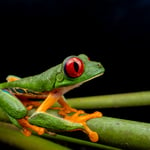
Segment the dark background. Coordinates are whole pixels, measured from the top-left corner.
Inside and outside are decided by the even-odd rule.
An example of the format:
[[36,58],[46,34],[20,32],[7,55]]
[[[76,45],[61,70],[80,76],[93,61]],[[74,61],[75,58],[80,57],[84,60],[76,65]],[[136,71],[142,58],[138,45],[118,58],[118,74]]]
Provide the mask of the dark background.
[[91,59],[102,62],[106,70],[105,74],[103,76],[93,80],[66,94],[67,97],[72,97],[107,94],[130,92],[150,90],[149,79],[149,57],[150,41],[149,43],[150,29],[149,25],[150,23],[150,5],[149,1],[140,1],[135,0],[129,1],[125,0],[121,1],[116,0],[112,1],[107,0],[103,1],[77,1],[69,0],[61,1],[57,0],[45,1],[25,1],[1,1],[0,4],[1,25],[0,32],[1,32],[0,49],[1,54],[0,65],[1,70],[0,77],[0,81],[3,82],[8,74],[14,74],[23,77],[38,74],[49,68],[62,62],[65,57],[73,54],[77,55],[81,53],[86,53]]
[[[150,75],[149,71],[150,65],[149,61],[150,57],[149,51],[150,47],[150,2],[145,0],[124,0],[120,1],[116,0],[112,1],[108,0],[103,1],[65,0],[63,1],[57,0],[46,1],[42,0],[34,1],[29,0],[23,1],[0,1],[0,13],[1,17],[0,24],[1,24],[0,33],[1,40],[0,41],[0,67],[1,71],[0,76],[0,81],[3,82],[8,74],[13,74],[22,77],[38,74],[49,68],[62,62],[65,57],[73,54],[77,55],[81,53],[87,54],[90,58],[92,60],[100,61],[104,66],[106,70],[105,74],[101,77],[97,78],[66,94],[66,97],[74,97],[96,95],[110,94],[141,91],[150,90]],[[149,122],[149,106],[146,107],[126,108],[102,110],[106,116],[110,116],[140,121]]]
[[[129,1],[125,0],[121,1],[109,1],[109,0],[98,2],[100,1],[77,1],[69,0],[61,1],[57,0],[45,1],[25,1],[1,1],[0,4],[1,26],[0,31],[1,31],[0,52],[1,50],[0,69],[1,67],[0,82],[5,81],[5,77],[9,74],[14,74],[22,77],[37,74],[61,62],[66,57],[73,54],[77,55],[81,53],[87,54],[91,59],[99,61],[103,64],[106,69],[105,75],[88,83],[89,84],[77,92],[80,92],[79,96],[86,95],[104,94],[124,92],[129,92],[145,90],[149,90],[149,51],[150,45],[149,40],[150,26],[149,28],[150,16],[149,1],[140,1],[135,0]],[[91,92],[89,89],[91,86],[95,88],[90,88]]]

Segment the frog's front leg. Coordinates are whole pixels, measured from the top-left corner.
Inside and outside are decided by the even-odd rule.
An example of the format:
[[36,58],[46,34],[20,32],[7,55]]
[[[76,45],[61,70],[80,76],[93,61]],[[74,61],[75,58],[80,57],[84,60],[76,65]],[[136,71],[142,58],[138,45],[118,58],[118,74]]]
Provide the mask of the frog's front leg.
[[[62,95],[62,92],[58,90],[54,90],[50,92],[48,96],[45,100],[38,108],[34,114],[29,118],[29,122],[36,125],[44,127],[49,128],[50,125],[48,125],[49,123],[54,124],[54,122],[55,122],[57,127],[55,127],[61,129],[61,127],[63,123],[66,124],[65,122],[68,121],[73,123],[71,124],[77,124],[76,130],[77,129],[81,130],[84,132],[88,135],[91,140],[91,141],[96,142],[98,141],[98,135],[97,133],[93,131],[87,126],[86,121],[93,118],[101,117],[103,113],[97,112],[90,114],[82,114],[85,112],[81,110],[77,110],[70,107],[65,101]],[[63,122],[62,119],[57,119],[56,118],[58,117],[54,117],[45,113],[57,100],[62,106],[61,108],[57,108],[61,110],[59,110],[59,114],[60,114],[64,117],[63,119],[65,120],[67,120]],[[76,112],[74,114],[70,116],[71,115],[67,114],[72,112]],[[67,130],[68,129],[64,129],[62,126],[63,130]],[[49,121],[52,120],[53,122]],[[41,121],[43,120],[44,122]],[[55,121],[53,120],[57,120]],[[79,127],[80,125],[80,129]]]
[[63,107],[55,107],[51,109],[57,109],[59,110],[59,114],[65,117],[68,113],[74,112],[78,112],[78,113],[82,114],[85,112],[81,110],[77,110],[69,106],[62,95],[62,94],[61,90],[54,89],[56,90],[51,91],[47,97],[44,101],[38,108],[36,111],[37,112],[46,112],[47,110],[48,109],[52,107],[55,102],[57,102]]
[[[60,110],[59,113],[61,115],[65,117],[63,118],[72,122],[79,123],[81,123],[84,127],[83,131],[87,134],[88,134],[88,135],[91,140],[91,141],[96,142],[98,139],[98,135],[97,133],[93,131],[87,126],[86,121],[93,118],[102,117],[102,113],[100,112],[95,112],[91,114],[84,114],[86,113],[82,110],[77,110],[73,108],[70,107],[66,102],[64,97],[62,95],[58,101],[62,106],[62,108],[57,108]],[[66,114],[70,113],[72,112],[76,112],[71,116]],[[80,115],[83,114],[85,115]]]
[[62,106],[60,107],[54,107],[53,109],[59,110],[59,114],[65,117],[68,113],[75,112],[77,112],[81,114],[86,113],[82,110],[80,110],[80,111],[69,106],[64,97],[65,96],[61,96],[58,100],[58,103]]

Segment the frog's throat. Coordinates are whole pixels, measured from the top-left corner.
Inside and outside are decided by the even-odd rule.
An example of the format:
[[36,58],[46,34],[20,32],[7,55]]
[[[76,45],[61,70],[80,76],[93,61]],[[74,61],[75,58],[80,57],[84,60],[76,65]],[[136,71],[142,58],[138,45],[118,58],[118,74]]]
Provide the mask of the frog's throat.
[[58,88],[61,92],[62,90],[63,95],[64,94],[73,89],[78,87],[84,83],[98,77],[104,74],[102,73],[100,74],[99,74],[91,78],[79,83],[73,85],[67,86],[62,87]]

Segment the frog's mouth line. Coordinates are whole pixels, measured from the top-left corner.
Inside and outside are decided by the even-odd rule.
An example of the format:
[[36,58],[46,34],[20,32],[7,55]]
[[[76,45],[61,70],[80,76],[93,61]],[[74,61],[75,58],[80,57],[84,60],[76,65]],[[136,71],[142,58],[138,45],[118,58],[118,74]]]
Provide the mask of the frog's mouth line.
[[104,74],[105,73],[100,73],[102,74],[99,74],[93,77],[82,82],[80,83],[82,84],[93,79],[98,77]]

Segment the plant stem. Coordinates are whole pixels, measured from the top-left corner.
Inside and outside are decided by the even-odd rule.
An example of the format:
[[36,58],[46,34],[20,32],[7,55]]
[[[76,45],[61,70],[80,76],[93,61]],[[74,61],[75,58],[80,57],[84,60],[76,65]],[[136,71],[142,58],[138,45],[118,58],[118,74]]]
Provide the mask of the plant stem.
[[[132,121],[121,119],[107,117],[103,117],[101,118],[97,118],[89,120],[87,123],[90,128],[98,133],[100,137],[99,143],[101,143],[112,146],[125,149],[150,149],[150,124],[140,122]],[[139,106],[149,105],[150,103],[150,91],[146,91],[144,92],[138,92],[130,93],[118,94],[99,96],[94,96],[82,98],[75,98],[71,100],[68,101],[71,106],[75,108],[82,109],[91,109],[115,107]],[[10,132],[8,127],[7,129],[8,133],[0,124],[0,139],[3,140],[3,137],[6,142],[8,138],[9,140],[9,136],[12,136],[10,141],[14,139],[12,138],[17,135],[12,132]],[[4,121],[8,121],[8,118],[6,114],[2,112],[1,108],[0,110],[0,120]],[[19,138],[13,143],[20,141],[20,132],[16,133],[19,134]],[[61,139],[60,136],[55,136],[59,139]],[[76,143],[80,143],[77,139]],[[28,144],[24,144],[25,147]],[[28,140],[30,139],[29,137]]]
[[[113,118],[109,117],[102,117],[100,118],[90,119],[87,123],[90,129],[97,132],[98,133],[100,138],[99,143],[115,147],[126,149],[142,149],[142,150],[146,149],[150,149],[150,124],[141,122],[133,121],[122,119]],[[53,113],[54,116],[54,111],[56,112],[58,111],[53,110],[49,110],[48,113]],[[77,143],[79,142],[77,141],[76,141]]]
[[119,150],[121,149],[110,146],[105,145],[97,143],[93,143],[88,141],[82,140],[75,138],[70,137],[57,134],[55,136],[47,134],[43,134],[45,135],[41,135],[47,138],[60,140],[73,143],[79,144],[83,146],[83,145],[88,146],[95,148],[99,148],[105,150]]
[[[8,144],[12,143],[11,145],[15,146],[19,148],[24,148],[24,150],[28,149],[30,150],[30,148],[23,144],[22,146],[22,142],[17,142],[19,137],[19,141],[23,141],[29,144],[30,146],[32,143],[32,139],[34,138],[31,138],[31,144],[28,138],[27,140],[26,138],[21,132],[20,134],[20,130],[15,127],[11,124],[7,123],[4,122],[10,122],[9,118],[8,117],[2,109],[0,107],[0,121],[4,121],[2,122],[0,122],[0,141],[2,141]],[[69,142],[83,145],[88,146],[95,148],[99,148],[105,150],[119,150],[121,149],[117,148],[110,146],[105,145],[96,143],[94,143],[87,141],[74,138],[61,135],[57,134],[55,136],[48,134],[41,135],[47,138],[59,140]],[[47,111],[50,113],[56,114],[56,111],[52,112],[54,111],[52,110]],[[30,115],[36,110],[34,109],[29,112]],[[43,149],[46,150],[47,144],[46,146],[44,141],[44,145]],[[56,146],[57,149],[60,146]],[[13,138],[15,135],[15,139]],[[38,147],[38,143],[36,146]],[[10,132],[9,133],[9,134],[6,133]],[[51,141],[50,144],[52,143],[53,144]],[[40,143],[39,143],[39,144],[43,145]],[[35,136],[30,136],[33,137]],[[39,140],[41,139],[40,137]],[[61,148],[59,149],[61,150]],[[31,148],[32,150],[32,147]]]
[[11,124],[5,123],[0,122],[0,141],[1,141],[10,145],[12,145],[20,149],[27,150],[34,150],[32,149],[41,150],[69,150],[69,148],[65,147],[50,141],[40,137],[32,135],[30,137],[24,136],[21,132],[17,131],[17,129],[13,126]]
[[[51,148],[54,150],[69,150],[69,148],[64,147],[47,140],[44,139],[33,135],[29,137],[24,136],[18,129],[11,124],[2,122],[0,122],[0,141],[1,141],[8,144],[12,145],[18,148],[20,148],[26,150],[34,149],[39,150],[43,149],[44,150],[50,150]],[[99,148],[105,150],[119,150],[121,149],[117,148],[101,144],[95,143],[90,142],[74,138],[61,135],[57,134],[55,135],[45,134],[41,136],[44,137],[52,139],[60,140],[73,143],[79,144],[92,147],[95,148]]]
[[[123,119],[120,119],[108,117],[100,117],[102,118],[97,118],[88,120],[87,123],[88,127],[99,134],[99,139],[98,143],[115,147],[126,149],[140,149],[144,150],[146,149],[150,149],[150,124],[136,121],[132,121]],[[49,113],[53,113],[54,115],[54,110],[51,110],[47,112]],[[77,140],[75,141],[70,141],[73,142],[77,142],[75,143],[81,142]]]
[[144,150],[146,149],[150,149],[150,124],[141,122],[132,121],[121,119],[107,117],[103,117],[101,118],[97,118],[89,120],[87,123],[90,128],[95,131],[99,134],[100,138],[99,142],[101,143],[123,148],[126,149],[140,149]]
[[[95,131],[99,134],[100,140],[99,138],[99,143],[115,147],[126,149],[142,149],[142,150],[146,149],[150,149],[150,124],[141,122],[127,120],[114,118],[108,117],[104,117],[100,118],[90,119],[87,123],[89,127],[90,128],[94,131]],[[61,140],[67,141],[70,142],[75,142],[80,144],[81,141],[76,140],[76,141],[69,140],[63,139],[61,136]],[[54,114],[56,113],[56,110],[51,110],[47,112],[51,113],[50,112]],[[55,138],[58,139],[56,138],[60,139],[60,136],[56,136]],[[7,133],[8,132],[4,132],[3,134]],[[1,138],[3,139],[3,135]]]
[[109,95],[95,96],[84,97],[74,98],[69,98],[67,102],[74,108],[81,109],[91,109],[108,108],[126,107],[135,106],[143,106],[150,105],[150,91],[145,91],[141,92],[126,93],[116,94]]

